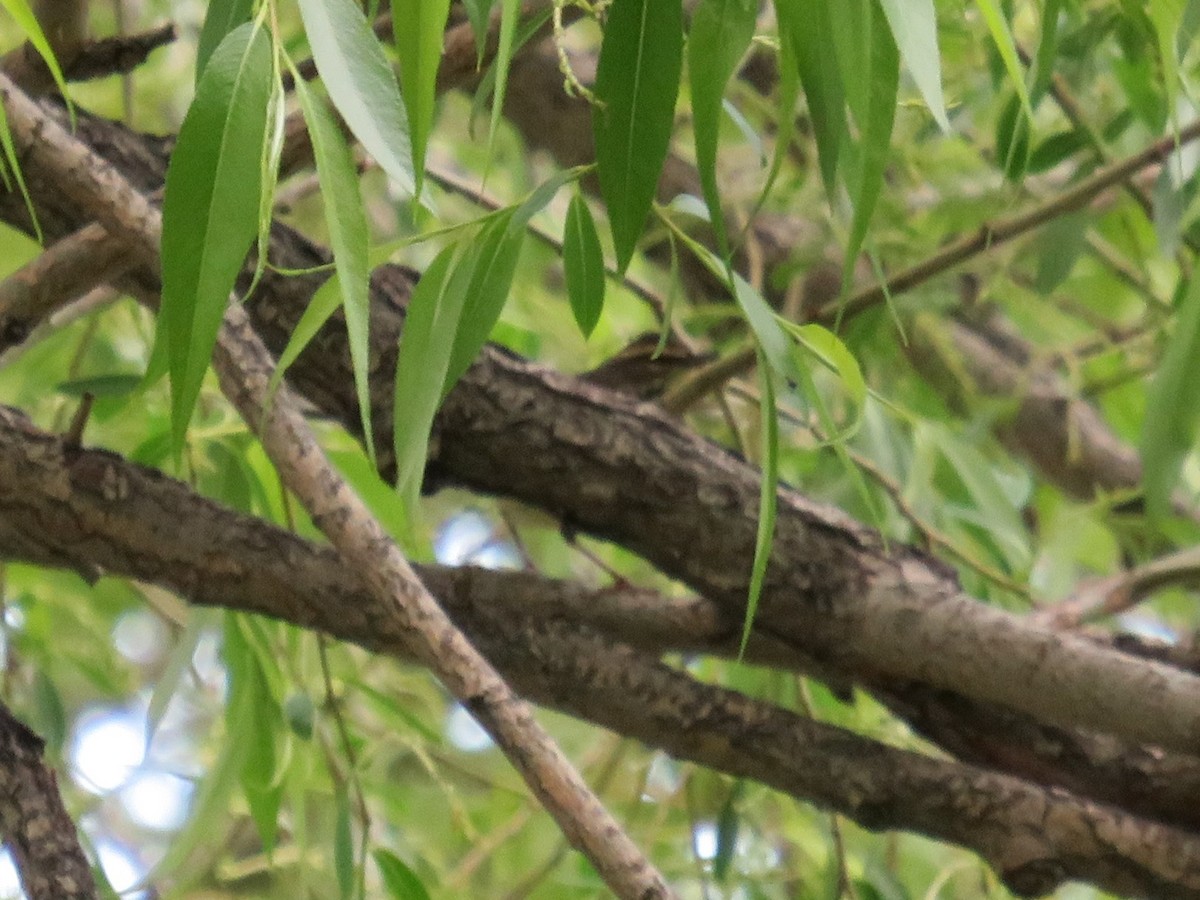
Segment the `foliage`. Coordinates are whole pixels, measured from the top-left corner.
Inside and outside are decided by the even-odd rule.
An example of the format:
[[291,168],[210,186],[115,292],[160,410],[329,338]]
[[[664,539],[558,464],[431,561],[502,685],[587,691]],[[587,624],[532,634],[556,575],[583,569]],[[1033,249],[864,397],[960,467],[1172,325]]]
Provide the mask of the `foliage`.
[[[1197,4],[1112,5],[1094,0],[957,4],[912,0],[774,0],[770,15],[746,0],[630,0],[557,6],[552,41],[564,88],[587,109],[596,161],[531,155],[535,137],[555,155],[555,120],[533,131],[502,116],[531,85],[518,79],[520,54],[532,48],[516,2],[392,2],[407,17],[383,38],[353,0],[215,0],[182,43],[130,77],[138,129],[178,131],[163,202],[162,307],[156,319],[123,296],[56,325],[0,359],[0,399],[61,432],[85,390],[97,396],[86,440],[186,480],[211,499],[317,537],[207,372],[222,313],[253,290],[243,264],[256,236],[259,272],[271,267],[269,211],[330,245],[330,274],[282,357],[286,369],[339,309],[346,326],[360,429],[372,434],[382,408],[371,400],[370,268],[391,260],[423,271],[406,313],[389,411],[395,488],[379,479],[376,447],[322,422],[322,445],[409,553],[443,562],[520,566],[589,583],[631,581],[673,596],[680,588],[633,553],[488,497],[421,493],[438,407],[489,340],[572,373],[591,369],[644,332],[680,332],[715,358],[757,361],[758,382],[735,380],[685,410],[690,425],[762,467],[757,539],[747,553],[743,650],[771,562],[778,484],[792,484],[881,530],[891,545],[915,544],[947,561],[974,597],[1020,612],[1076,593],[1081,575],[1108,575],[1195,542],[1197,348],[1197,158],[1187,146],[1165,154],[1157,185],[1132,177],[1065,209],[1052,201],[1109,164],[1167,136],[1185,143],[1195,101]],[[142,771],[186,786],[188,820],[160,829],[137,819],[133,790],[70,784],[68,798],[97,846],[124,846],[167,896],[595,896],[602,887],[455,704],[422,672],[272,620],[191,609],[158,587],[11,564],[3,568],[5,699],[70,765],[89,716],[120,710],[148,728]],[[750,781],[680,762],[562,715],[552,731],[644,849],[686,897],[1005,897],[993,871],[965,850],[910,834],[877,834]],[[1066,405],[1089,401],[1118,441],[1141,448],[1146,485],[1106,482],[1081,492],[1024,454],[1013,413],[1024,387],[1052,380]],[[865,693],[851,702],[798,675],[703,656],[671,658],[698,676],[902,747],[932,748]],[[446,10],[470,23],[481,68],[460,92],[437,94]],[[1195,595],[1172,585],[1118,624],[1162,635],[1194,628]],[[1020,382],[1001,391],[965,352],[957,328],[1022,348],[1009,358]],[[285,104],[304,119],[317,179],[288,171],[276,186]],[[71,87],[80,107],[118,116],[119,84]],[[19,230],[0,232],[9,271],[38,252]],[[990,240],[989,227],[1027,209],[1046,211],[1009,240]],[[494,98],[486,141],[476,135],[472,90]],[[954,275],[938,254],[981,234]],[[47,53],[23,3],[8,3],[20,28]],[[1067,425],[1068,464],[1080,461],[1088,435]],[[145,18],[195,12],[159,0]],[[593,93],[575,82],[595,59]],[[674,165],[691,173],[683,190],[670,181]],[[1089,888],[1063,888],[1061,897],[1100,896]],[[586,21],[567,29],[564,8]]]

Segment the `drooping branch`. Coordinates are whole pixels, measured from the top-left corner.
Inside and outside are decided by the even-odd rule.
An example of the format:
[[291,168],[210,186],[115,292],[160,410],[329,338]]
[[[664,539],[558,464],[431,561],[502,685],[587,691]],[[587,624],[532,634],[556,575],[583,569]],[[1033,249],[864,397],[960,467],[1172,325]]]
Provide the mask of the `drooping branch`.
[[[1166,897],[1194,895],[1200,888],[1200,843],[1193,836],[1030,782],[892,748],[698,681],[576,620],[586,609],[608,608],[591,623],[619,622],[636,633],[638,596],[582,592],[579,587],[524,573],[426,567],[420,574],[476,642],[523,693],[536,700],[707,766],[756,780],[853,817],[868,827],[910,829],[969,847],[987,859],[1015,891],[1034,896],[1067,879],[1086,879],[1114,891]],[[11,410],[0,408],[0,556],[150,580],[198,603],[271,615],[389,655],[411,658],[409,641],[377,597],[363,589],[337,552],[199,497],[185,485],[107,452],[76,447],[39,430]]]

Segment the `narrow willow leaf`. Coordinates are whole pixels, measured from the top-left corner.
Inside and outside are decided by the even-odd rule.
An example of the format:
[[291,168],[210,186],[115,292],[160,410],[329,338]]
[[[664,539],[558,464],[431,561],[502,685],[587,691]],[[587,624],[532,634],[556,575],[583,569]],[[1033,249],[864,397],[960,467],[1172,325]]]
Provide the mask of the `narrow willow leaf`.
[[1023,110],[1031,121],[1033,118],[1032,107],[1020,61],[1008,22],[996,0],[976,0],[978,6],[991,35],[998,52],[1019,99]]
[[254,0],[210,0],[198,41],[196,55],[196,71],[195,82],[199,82],[209,58],[225,36],[239,26],[250,21],[254,5]]
[[596,227],[585,199],[577,192],[569,204],[564,227],[563,248],[564,269],[568,295],[574,317],[584,337],[589,337],[598,322],[602,311],[606,284],[603,254]]
[[[36,240],[39,244],[43,243],[44,238],[32,199],[23,176],[4,105],[0,103],[0,142],[7,165],[7,171],[11,171],[12,177],[19,189],[33,225]],[[6,189],[11,190],[11,185],[6,171],[4,181]]]
[[372,436],[369,376],[369,234],[353,156],[331,112],[301,79],[294,82],[312,142],[334,258],[337,281],[345,317],[356,390],[366,448],[374,462],[374,444]]
[[776,9],[779,18],[780,40],[792,43],[792,55],[806,98],[817,144],[820,167],[827,195],[834,196],[841,144],[847,130],[844,95],[834,50],[832,27],[828,4],[838,0],[777,0]]
[[618,272],[625,273],[649,213],[669,144],[682,62],[682,13],[680,0],[613,0],[599,57],[595,88],[598,104],[593,119],[599,179],[614,241]]
[[460,246],[450,245],[442,250],[420,278],[410,300],[400,344],[396,370],[394,416],[394,441],[398,490],[410,516],[414,513],[424,467],[430,429],[442,392],[471,269],[469,256]]
[[268,397],[273,398],[287,370],[308,345],[325,323],[342,304],[343,296],[340,280],[336,274],[317,289],[293,331],[275,366],[268,389]]
[[485,168],[489,167],[493,154],[498,125],[502,115],[507,88],[507,84],[514,48],[514,40],[521,7],[520,0],[501,0],[501,15],[496,58],[492,68],[494,83],[492,113],[490,121],[486,155],[487,162]]
[[489,30],[489,20],[491,10],[496,0],[463,0],[463,4],[473,31],[477,53],[476,65],[481,64]]
[[1170,496],[1179,476],[1184,459],[1194,446],[1200,414],[1200,367],[1194,363],[1200,356],[1200,277],[1193,276],[1177,314],[1176,328],[1169,341],[1160,367],[1148,392],[1142,438],[1142,452],[1147,513],[1156,518],[1166,517],[1170,507]]
[[[853,214],[843,269],[843,293],[850,287],[855,266],[883,185],[895,114],[899,82],[899,59],[893,38],[873,0],[866,0],[863,27],[859,35],[859,45],[867,51],[856,68],[863,74],[862,80],[866,93],[861,119],[856,115],[859,137],[856,147],[852,192]],[[846,7],[853,6],[853,0],[848,0]]]
[[437,74],[443,50],[443,37],[449,12],[449,0],[393,0],[392,13],[395,47],[400,73],[400,79],[411,135],[415,193],[420,194],[424,173],[424,163],[428,138],[432,130],[435,111]]
[[372,853],[389,896],[395,900],[429,900],[429,893],[420,879],[407,864],[394,854],[384,849],[376,849]]
[[[906,66],[935,120],[944,131],[950,130],[942,88],[940,54],[937,41],[936,18],[933,0],[880,0],[895,42]],[[1057,4],[1061,0],[1048,0],[1048,6]]]
[[779,454],[778,412],[776,402],[773,366],[764,364],[763,352],[760,348],[758,369],[761,395],[760,414],[761,438],[763,453],[758,522],[755,549],[742,634],[738,656],[742,657],[747,647],[768,567],[775,529],[779,476]]
[[867,384],[857,361],[841,339],[831,331],[815,323],[801,325],[785,320],[780,320],[783,327],[817,362],[836,376],[855,409],[856,414],[851,424],[841,430],[840,435],[826,432],[831,439],[847,439],[857,429],[865,412],[868,392]]
[[305,29],[316,62],[331,99],[353,133],[398,188],[409,194],[417,195],[408,123],[398,87],[385,54],[358,5],[352,0],[298,0]]
[[728,82],[753,38],[758,6],[756,0],[701,0],[692,17],[688,41],[688,68],[692,105],[694,138],[698,173],[721,255],[729,257],[729,245],[717,183],[716,165],[724,94]]
[[501,313],[508,296],[529,221],[551,201],[562,185],[577,178],[583,170],[576,168],[560,172],[535,189],[523,202],[509,209],[501,210],[489,216],[471,250],[473,273],[466,289],[466,297],[456,330],[443,388],[444,397],[471,364],[490,335]]
[[453,327],[454,335],[440,397],[444,397],[470,365],[487,339],[500,314],[509,292],[524,237],[524,229],[509,229],[513,214],[511,210],[491,219],[471,245],[464,269],[469,267],[471,272],[457,321],[446,323],[446,327]]
[[180,447],[211,356],[225,307],[256,231],[269,97],[273,86],[270,43],[264,31],[248,23],[230,33],[212,55],[180,131],[167,173],[163,213],[162,263],[163,287],[155,344],[163,346],[171,377],[173,438]]
[[[66,82],[54,52],[43,31],[37,17],[26,0],[0,0],[0,3],[15,21],[18,27],[45,63],[61,95],[65,98],[68,94]],[[68,101],[72,123],[74,123],[74,110]]]
[[[272,93],[268,104],[267,127],[268,136],[261,164],[262,184],[259,201],[257,246],[261,248],[269,247],[271,229],[274,222],[275,198],[285,137],[285,126],[287,113],[286,100],[277,54],[272,52]],[[255,256],[255,271],[245,295],[252,295],[267,268],[267,253],[260,252]]]

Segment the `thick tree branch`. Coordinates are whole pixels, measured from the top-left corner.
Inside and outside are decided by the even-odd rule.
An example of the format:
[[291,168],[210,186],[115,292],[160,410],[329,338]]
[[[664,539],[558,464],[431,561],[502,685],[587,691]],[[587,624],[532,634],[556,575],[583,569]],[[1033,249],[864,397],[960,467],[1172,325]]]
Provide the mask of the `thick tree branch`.
[[[1049,890],[1064,879],[1084,879],[1118,892],[1167,897],[1200,893],[1200,843],[1193,836],[1014,778],[898,750],[702,683],[571,620],[590,605],[605,605],[604,596],[528,574],[426,567],[421,574],[459,621],[523,692],[536,700],[724,772],[743,775],[854,817],[869,827],[915,830],[969,847],[984,856],[1017,892],[1032,895]],[[40,431],[12,411],[0,407],[0,555],[46,564],[92,569],[153,581],[197,603],[271,615],[389,655],[411,658],[410,644],[385,605],[361,587],[335,551],[198,497],[185,485],[105,452],[74,447]],[[641,603],[635,595],[618,595],[610,608],[613,622]]]

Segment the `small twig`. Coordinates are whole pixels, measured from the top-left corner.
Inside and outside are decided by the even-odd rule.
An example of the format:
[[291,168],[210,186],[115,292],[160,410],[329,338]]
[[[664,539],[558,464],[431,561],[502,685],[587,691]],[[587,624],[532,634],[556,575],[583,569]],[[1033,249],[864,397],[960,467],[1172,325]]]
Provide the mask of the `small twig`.
[[1115,575],[1083,582],[1082,588],[1066,600],[1044,607],[1033,614],[1032,619],[1051,628],[1070,629],[1102,616],[1119,614],[1131,608],[1162,588],[1172,586],[1200,587],[1200,548],[1193,547],[1172,553]]
[[83,434],[94,404],[94,395],[90,392],[85,392],[82,396],[78,407],[75,412],[69,425],[63,436],[64,445],[69,448],[77,449],[81,447]]
[[[1063,215],[1086,206],[1105,190],[1123,183],[1138,171],[1166,159],[1180,147],[1200,138],[1200,119],[1180,129],[1178,136],[1168,135],[1135,154],[1104,167],[1056,195],[1021,213],[981,225],[975,231],[943,247],[922,261],[892,276],[885,286],[875,285],[859,291],[846,300],[840,311],[842,319],[862,312],[882,302],[888,294],[894,297],[930,280],[963,262],[1050,222]],[[818,319],[826,324],[836,321],[839,315],[839,303],[835,301],[821,308]]]
[[89,81],[113,75],[126,75],[142,65],[153,51],[174,42],[177,36],[174,23],[167,23],[150,31],[124,36],[116,36],[88,42],[82,45],[74,59],[64,72],[65,79],[72,82]]

